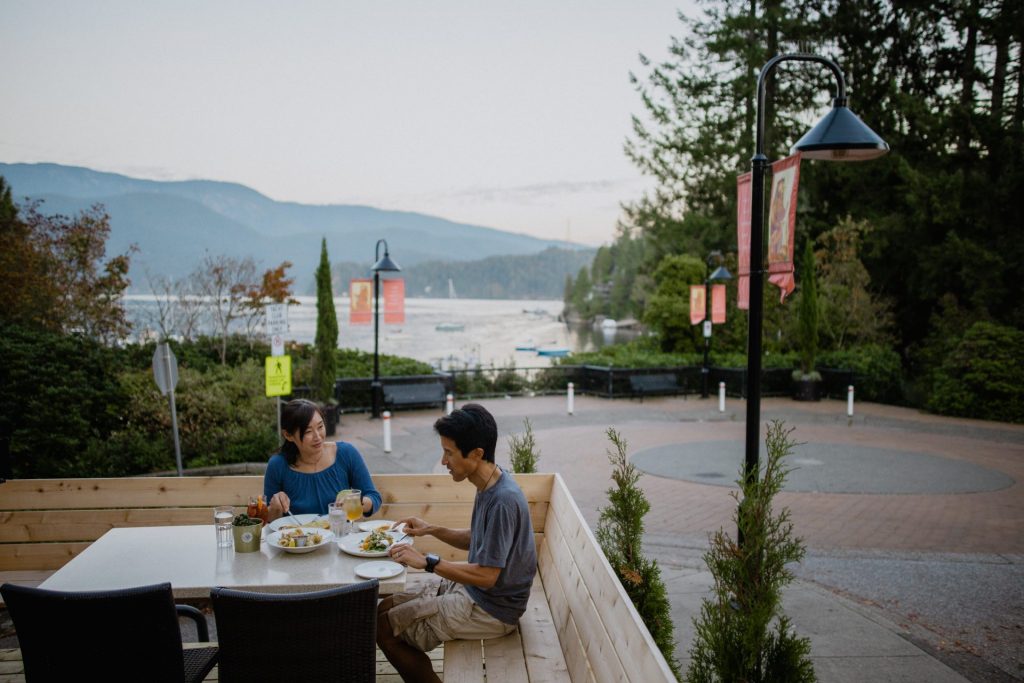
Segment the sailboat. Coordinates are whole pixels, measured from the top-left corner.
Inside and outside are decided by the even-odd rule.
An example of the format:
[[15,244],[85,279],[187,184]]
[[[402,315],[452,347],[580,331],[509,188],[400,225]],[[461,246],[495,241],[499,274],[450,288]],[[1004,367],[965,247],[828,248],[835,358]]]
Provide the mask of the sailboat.
[[[442,322],[435,326],[435,330],[441,332],[459,332],[464,331],[465,326],[461,323],[449,322]],[[449,299],[455,299],[457,298],[452,278],[448,278],[448,285]]]

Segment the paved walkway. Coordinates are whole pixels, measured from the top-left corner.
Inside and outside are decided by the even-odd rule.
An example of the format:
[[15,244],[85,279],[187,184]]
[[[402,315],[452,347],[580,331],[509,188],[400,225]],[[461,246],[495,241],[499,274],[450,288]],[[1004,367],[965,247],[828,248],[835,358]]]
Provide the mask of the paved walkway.
[[[802,445],[791,460],[802,469],[776,501],[790,508],[796,529],[808,547],[808,558],[795,570],[800,578],[786,594],[784,608],[802,633],[810,637],[820,681],[921,681],[1014,680],[1024,676],[1024,426],[936,417],[905,408],[859,403],[854,417],[847,418],[845,402],[798,403],[785,399],[765,399],[762,404],[762,420],[783,419]],[[576,397],[574,416],[567,415],[564,396],[481,401],[496,415],[500,429],[498,461],[508,466],[507,434],[522,432],[525,417],[532,423],[540,453],[539,470],[561,472],[592,528],[611,484],[605,430],[613,426],[627,440],[632,460],[647,473],[640,481],[653,507],[645,519],[647,551],[658,558],[667,580],[677,628],[678,653],[685,658],[692,636],[692,620],[711,582],[701,560],[708,534],[722,527],[731,530],[735,503],[728,492],[741,467],[745,404],[731,399],[724,414],[717,411],[717,401],[676,398],[636,401]],[[438,411],[398,412],[392,420],[393,452],[382,453],[381,423],[360,415],[343,416],[341,438],[356,443],[374,472],[440,472],[440,449],[431,428]]]

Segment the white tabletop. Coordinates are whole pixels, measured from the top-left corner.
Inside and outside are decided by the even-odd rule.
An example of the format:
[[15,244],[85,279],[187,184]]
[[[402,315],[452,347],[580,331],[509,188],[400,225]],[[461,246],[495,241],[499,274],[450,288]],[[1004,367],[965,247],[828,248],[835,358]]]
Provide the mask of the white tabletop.
[[[354,574],[355,567],[373,559],[351,556],[341,551],[335,544],[304,554],[289,553],[268,545],[264,537],[260,552],[236,553],[232,547],[220,548],[216,546],[214,525],[115,528],[110,530],[41,584],[41,588],[69,591],[104,590],[154,584],[169,581],[176,598],[209,597],[210,589],[217,586],[265,592],[297,592],[318,590],[365,581]],[[380,580],[380,594],[400,592],[405,586],[406,575],[404,571],[396,577]]]

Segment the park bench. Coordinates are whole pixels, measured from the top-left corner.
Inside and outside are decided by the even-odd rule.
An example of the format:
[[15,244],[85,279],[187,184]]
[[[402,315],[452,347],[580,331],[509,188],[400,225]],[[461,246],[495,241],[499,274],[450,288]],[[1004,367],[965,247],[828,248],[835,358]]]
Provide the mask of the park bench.
[[630,375],[629,379],[632,393],[640,396],[641,402],[645,396],[654,395],[677,395],[681,390],[675,373],[660,373],[656,374],[638,374]]
[[384,405],[388,408],[423,406],[427,405],[444,407],[446,400],[446,391],[445,386],[441,381],[434,382],[399,384],[383,384]]
[[[519,630],[501,639],[451,642],[434,656],[447,681],[674,681],[672,673],[607,561],[559,474],[513,475],[525,493],[530,509],[538,551],[539,569],[526,614],[521,618]],[[156,477],[89,479],[12,480],[0,484],[0,580],[38,584],[112,527],[211,523],[211,507],[227,504],[243,507],[251,495],[262,490],[261,476],[230,476],[222,477]],[[373,479],[384,500],[379,516],[390,520],[415,515],[449,527],[469,527],[475,489],[470,484],[453,482],[449,475],[376,475]],[[452,548],[431,537],[416,539],[417,548],[455,561],[465,560],[467,552]],[[0,673],[20,663],[20,653],[0,652]],[[413,571],[408,583],[427,578]]]

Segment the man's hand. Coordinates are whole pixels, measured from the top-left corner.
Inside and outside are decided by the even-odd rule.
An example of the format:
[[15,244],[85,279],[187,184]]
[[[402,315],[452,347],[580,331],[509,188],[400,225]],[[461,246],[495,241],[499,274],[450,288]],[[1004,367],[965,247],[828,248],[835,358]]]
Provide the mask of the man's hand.
[[402,531],[412,537],[417,537],[432,533],[432,526],[420,518],[410,517],[396,522],[392,529],[396,529],[399,525],[406,524]]
[[425,569],[427,563],[425,556],[418,552],[409,543],[398,543],[391,546],[388,551],[389,557],[400,564],[418,569]]

